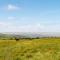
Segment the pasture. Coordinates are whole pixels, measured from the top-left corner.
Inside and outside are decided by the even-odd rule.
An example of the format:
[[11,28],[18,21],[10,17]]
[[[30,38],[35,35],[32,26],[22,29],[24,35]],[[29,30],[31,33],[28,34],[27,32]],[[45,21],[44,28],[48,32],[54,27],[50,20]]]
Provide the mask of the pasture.
[[60,60],[60,38],[42,38],[38,39],[26,40],[27,39],[17,41],[15,40],[0,40],[0,60]]

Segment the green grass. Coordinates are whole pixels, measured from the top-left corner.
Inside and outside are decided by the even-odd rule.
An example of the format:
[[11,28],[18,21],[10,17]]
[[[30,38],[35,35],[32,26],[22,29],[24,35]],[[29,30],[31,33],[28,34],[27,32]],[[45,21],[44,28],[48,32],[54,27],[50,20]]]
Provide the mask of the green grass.
[[60,38],[41,38],[41,39],[27,40],[22,40],[18,41],[12,40],[0,40],[0,60],[60,60]]

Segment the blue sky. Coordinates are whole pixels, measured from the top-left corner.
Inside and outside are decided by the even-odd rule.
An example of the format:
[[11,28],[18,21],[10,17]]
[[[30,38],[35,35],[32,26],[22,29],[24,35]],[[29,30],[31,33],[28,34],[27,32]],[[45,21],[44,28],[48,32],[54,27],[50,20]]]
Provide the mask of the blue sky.
[[0,3],[0,32],[60,32],[60,0],[1,0]]

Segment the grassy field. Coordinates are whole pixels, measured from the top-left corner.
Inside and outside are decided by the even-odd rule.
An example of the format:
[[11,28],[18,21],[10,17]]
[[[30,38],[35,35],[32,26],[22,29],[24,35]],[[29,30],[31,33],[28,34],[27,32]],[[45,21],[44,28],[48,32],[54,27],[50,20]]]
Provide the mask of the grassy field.
[[12,40],[0,40],[0,60],[60,60],[60,38],[41,38],[41,39],[27,40],[22,40],[18,41]]

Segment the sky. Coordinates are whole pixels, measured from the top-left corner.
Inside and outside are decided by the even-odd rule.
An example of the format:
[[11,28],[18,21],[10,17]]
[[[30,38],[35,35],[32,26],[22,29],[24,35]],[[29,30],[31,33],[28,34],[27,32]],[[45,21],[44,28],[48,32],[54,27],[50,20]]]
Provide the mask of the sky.
[[0,0],[0,32],[60,32],[60,0]]

